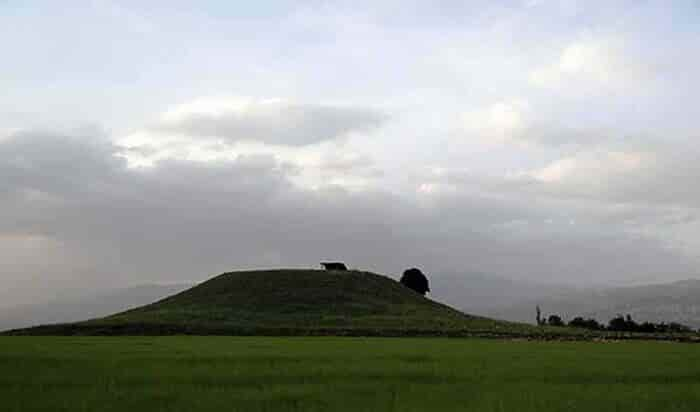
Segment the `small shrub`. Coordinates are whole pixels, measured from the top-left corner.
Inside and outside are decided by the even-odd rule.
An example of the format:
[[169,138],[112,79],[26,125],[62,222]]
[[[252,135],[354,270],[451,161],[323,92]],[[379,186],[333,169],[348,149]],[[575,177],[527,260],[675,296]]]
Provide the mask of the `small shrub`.
[[565,326],[565,324],[560,316],[556,315],[550,315],[547,320],[547,324],[551,326],[555,326],[559,327],[561,326]]
[[422,271],[416,268],[413,268],[406,270],[400,280],[399,282],[420,294],[423,295],[430,291],[428,281],[426,276],[422,272]]
[[568,324],[569,326],[591,330],[601,330],[605,327],[599,323],[593,318],[585,319],[579,316],[571,320]]

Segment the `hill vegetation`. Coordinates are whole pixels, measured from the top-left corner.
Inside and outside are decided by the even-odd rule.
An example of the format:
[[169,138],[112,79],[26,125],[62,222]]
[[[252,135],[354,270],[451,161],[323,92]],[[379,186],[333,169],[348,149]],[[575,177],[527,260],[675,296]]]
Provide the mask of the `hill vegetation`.
[[514,335],[542,333],[542,329],[528,325],[499,321],[465,314],[445,305],[432,301],[390,278],[369,272],[353,271],[291,270],[267,270],[224,273],[190,289],[152,304],[103,318],[68,324],[44,326],[11,332],[15,334],[95,334],[100,335],[143,334],[150,335],[187,334],[265,335],[343,335],[398,336],[444,335],[454,336],[477,335]]

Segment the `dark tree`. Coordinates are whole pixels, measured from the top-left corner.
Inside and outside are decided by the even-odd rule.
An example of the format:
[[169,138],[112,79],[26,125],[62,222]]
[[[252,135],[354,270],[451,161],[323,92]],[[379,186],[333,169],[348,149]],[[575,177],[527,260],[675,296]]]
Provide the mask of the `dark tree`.
[[685,325],[674,322],[672,322],[668,324],[667,329],[669,332],[678,333],[685,333],[692,332],[691,328]]
[[629,314],[625,317],[620,315],[610,320],[609,324],[608,329],[612,331],[633,332],[639,331],[639,325],[633,320]]
[[537,305],[536,308],[536,319],[537,325],[541,326],[542,324],[543,326],[544,322],[541,316],[541,310],[539,305]]
[[639,323],[633,320],[630,314],[625,316],[619,315],[610,320],[607,327],[599,323],[594,318],[585,319],[580,316],[576,317],[569,322],[567,326],[595,330],[606,330],[618,332],[627,332],[646,333],[650,334],[655,333],[659,334],[676,333],[689,333],[694,331],[689,327],[675,322],[667,323],[663,322],[657,323],[647,321]]
[[610,320],[608,325],[608,329],[612,331],[625,331],[627,328],[627,324],[624,317],[621,315],[619,315],[614,318]]
[[657,332],[657,325],[653,323],[647,321],[642,323],[638,325],[638,331],[644,333],[653,333]]
[[685,325],[679,323],[673,322],[667,323],[661,322],[663,323],[653,324],[655,328],[655,332],[664,333],[685,333],[692,332],[691,328]]
[[550,315],[547,321],[548,325],[553,326],[565,326],[565,324],[560,316],[556,315]]
[[583,317],[577,316],[568,322],[568,326],[574,327],[585,328],[586,321]]
[[413,268],[406,270],[400,280],[399,282],[420,294],[423,295],[430,291],[427,277],[420,270],[416,268]]
[[572,327],[582,328],[592,330],[600,330],[604,329],[603,325],[599,324],[594,318],[585,319],[579,316],[569,321],[568,325]]

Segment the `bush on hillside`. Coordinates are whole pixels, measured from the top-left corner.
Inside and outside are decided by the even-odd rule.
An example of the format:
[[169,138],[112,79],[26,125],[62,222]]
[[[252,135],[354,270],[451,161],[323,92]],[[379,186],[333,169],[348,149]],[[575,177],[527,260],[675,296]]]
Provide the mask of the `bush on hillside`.
[[422,295],[424,295],[430,291],[428,281],[426,276],[422,272],[422,271],[416,268],[412,268],[407,270],[406,270],[400,280],[400,284],[401,283],[411,289]]
[[606,328],[602,325],[596,320],[592,318],[586,319],[579,316],[571,320],[568,324],[568,326],[592,330],[602,330]]
[[559,327],[561,326],[565,326],[565,324],[560,316],[556,315],[550,315],[547,320],[547,324],[551,326],[555,326]]

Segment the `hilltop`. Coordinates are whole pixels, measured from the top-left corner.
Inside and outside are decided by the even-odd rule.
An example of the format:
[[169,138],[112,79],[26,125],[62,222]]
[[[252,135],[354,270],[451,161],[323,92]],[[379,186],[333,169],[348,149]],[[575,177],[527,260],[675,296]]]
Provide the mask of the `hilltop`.
[[244,271],[224,273],[187,290],[151,304],[106,317],[82,322],[43,326],[10,332],[16,334],[95,334],[107,335],[138,334],[156,335],[179,334],[273,335],[360,335],[393,336],[442,335],[449,336],[484,335],[506,335],[539,333],[533,326],[494,320],[466,314],[418,294],[391,278],[369,272],[353,271],[289,270]]

